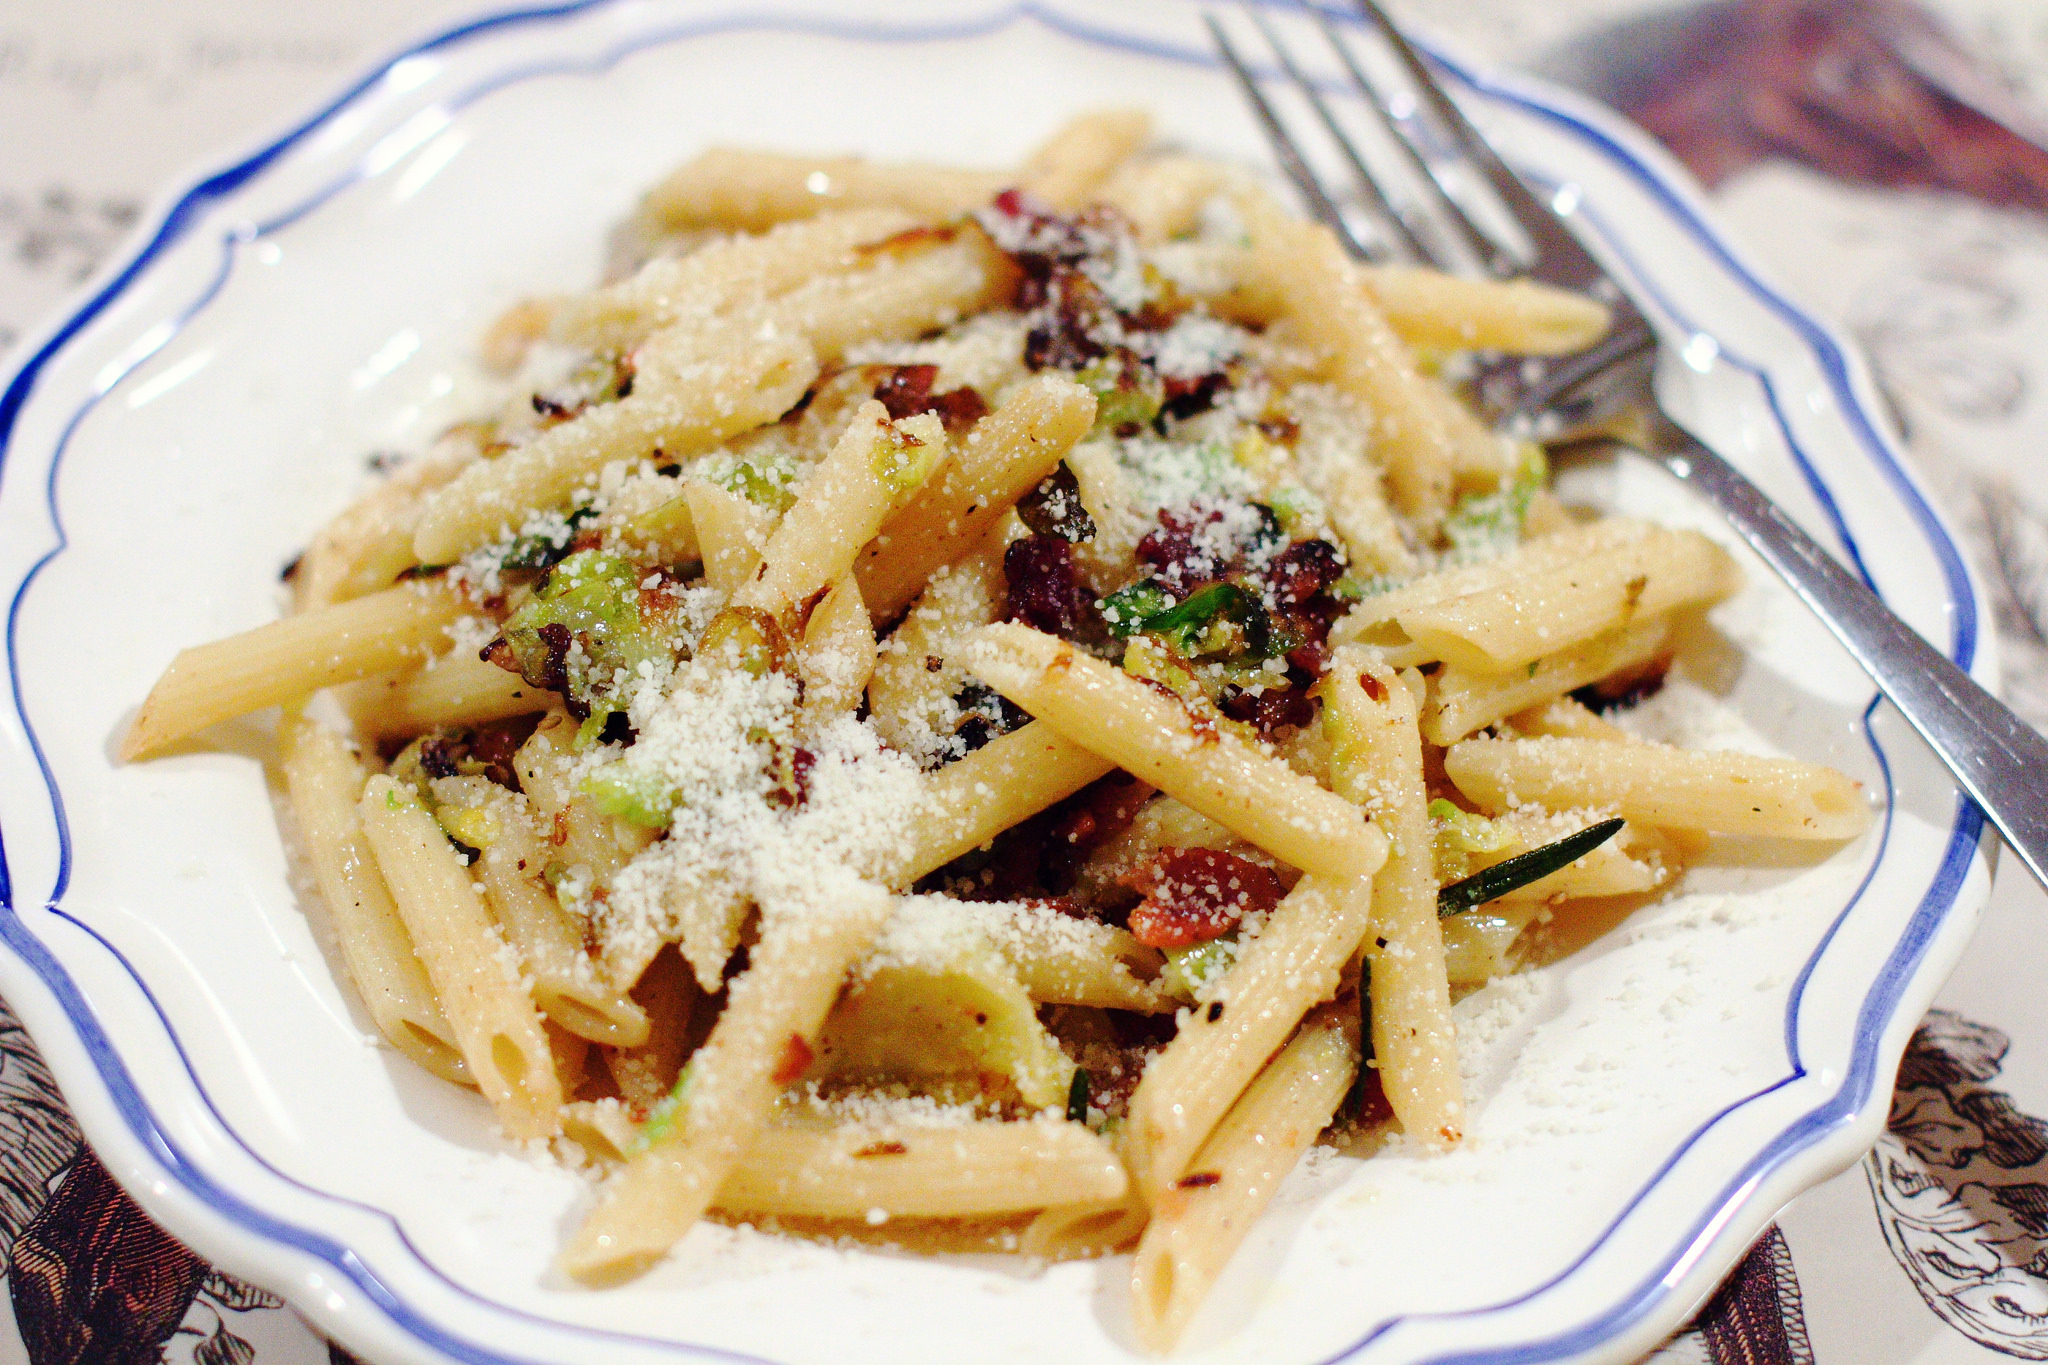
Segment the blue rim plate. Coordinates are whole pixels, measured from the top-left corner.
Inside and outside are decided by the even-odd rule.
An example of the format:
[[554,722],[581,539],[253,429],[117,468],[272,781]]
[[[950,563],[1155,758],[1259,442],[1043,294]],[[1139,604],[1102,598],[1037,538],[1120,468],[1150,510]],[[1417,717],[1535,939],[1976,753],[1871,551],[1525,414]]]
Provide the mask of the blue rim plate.
[[[116,767],[110,742],[172,652],[273,616],[275,572],[359,482],[364,451],[411,444],[476,404],[480,383],[463,359],[480,326],[520,294],[573,288],[595,275],[605,228],[666,165],[713,140],[1002,164],[1073,110],[1114,102],[1146,104],[1171,136],[1228,158],[1264,160],[1186,0],[1062,3],[593,0],[485,15],[397,54],[297,128],[163,200],[137,245],[21,356],[0,397],[0,550],[12,702],[0,731],[0,987],[30,1027],[106,1165],[157,1220],[228,1269],[276,1290],[364,1357],[390,1362],[1133,1358],[1115,1261],[1028,1272],[973,1258],[920,1260],[702,1229],[672,1262],[629,1289],[592,1295],[552,1278],[546,1257],[584,1197],[574,1176],[503,1150],[476,1101],[419,1077],[366,1041],[313,911],[301,914],[263,767],[263,725],[241,722],[149,766]],[[1716,724],[1853,772],[1883,807],[1872,834],[1817,864],[1719,863],[1568,960],[1482,992],[1459,1007],[1476,1113],[1469,1149],[1451,1158],[1324,1162],[1298,1176],[1237,1258],[1191,1337],[1188,1358],[1374,1362],[1628,1360],[1678,1324],[1788,1197],[1854,1160],[1882,1125],[1889,1078],[1911,1029],[1964,945],[1989,885],[1979,817],[1821,629],[1760,572],[1713,620],[1729,645]],[[1571,96],[1444,58],[1472,108],[1530,174],[1578,190],[1590,234],[1687,360],[1662,377],[1668,403],[1861,571],[1903,616],[1986,681],[1993,671],[1978,589],[1954,542],[1879,424],[1869,379],[1830,334],[1762,281],[1710,223],[1684,176],[1638,134]],[[1619,468],[1601,495],[1714,531],[1716,520],[1641,468]]]

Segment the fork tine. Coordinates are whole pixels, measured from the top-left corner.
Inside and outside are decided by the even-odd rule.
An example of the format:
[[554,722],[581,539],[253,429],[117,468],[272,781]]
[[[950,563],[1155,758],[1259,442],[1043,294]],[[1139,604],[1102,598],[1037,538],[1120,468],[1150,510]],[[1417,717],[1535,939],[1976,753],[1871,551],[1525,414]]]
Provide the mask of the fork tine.
[[1365,244],[1360,241],[1307,164],[1298,147],[1214,16],[1206,13],[1202,16],[1220,53],[1247,98],[1287,176],[1301,192],[1314,215],[1332,229],[1351,252],[1365,258],[1371,254]]
[[1265,16],[1253,6],[1252,0],[1242,0],[1244,8],[1287,73],[1304,95],[1349,164],[1358,185],[1377,217],[1394,236],[1400,248],[1412,259],[1428,263],[1434,256],[1386,196],[1320,91],[1295,62],[1292,54]]
[[[1461,240],[1490,273],[1501,276],[1513,273],[1513,264],[1505,258],[1500,246],[1478,227],[1438,181],[1424,150],[1405,121],[1396,117],[1376,84],[1369,78],[1323,9],[1311,3],[1308,7],[1368,108],[1393,137],[1425,188],[1433,193],[1439,208]],[[1454,265],[1439,252],[1423,249],[1421,258],[1447,269]]]
[[1538,250],[1537,268],[1530,273],[1553,282],[1583,286],[1603,277],[1605,272],[1556,216],[1503,161],[1460,110],[1419,53],[1386,13],[1378,0],[1355,0],[1356,5],[1381,31],[1438,123],[1455,138],[1466,157],[1477,167]]

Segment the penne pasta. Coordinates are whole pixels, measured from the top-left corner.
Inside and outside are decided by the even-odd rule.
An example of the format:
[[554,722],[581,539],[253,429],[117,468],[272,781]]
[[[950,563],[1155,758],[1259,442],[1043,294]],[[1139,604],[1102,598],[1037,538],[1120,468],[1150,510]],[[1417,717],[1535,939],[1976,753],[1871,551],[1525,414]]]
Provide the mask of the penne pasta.
[[1127,1197],[1099,1202],[1062,1203],[1045,1209],[1034,1218],[1018,1239],[1018,1252],[1047,1262],[1106,1255],[1126,1247],[1138,1238],[1150,1215],[1143,1202]]
[[1005,903],[965,902],[956,911],[962,923],[986,930],[988,940],[1014,970],[1024,991],[1036,1002],[1157,1013],[1172,1009],[1175,1003],[1157,983],[1165,961],[1157,950],[1142,944],[1126,930],[1098,921],[1077,919],[1054,912],[1027,912],[1025,907]]
[[647,195],[642,211],[667,230],[707,227],[755,232],[831,210],[890,209],[924,222],[949,218],[984,203],[1010,181],[1005,173],[962,171],[928,165],[876,163],[857,157],[811,157],[714,147],[676,169]]
[[1439,660],[1476,672],[1506,672],[1634,622],[1682,607],[1711,605],[1735,590],[1740,578],[1728,554],[1699,534],[1652,528],[1638,538],[1579,560],[1450,599],[1410,607],[1391,618],[1428,660]]
[[885,923],[892,899],[878,888],[850,883],[814,912],[767,922],[749,970],[729,984],[727,1005],[690,1065],[689,1085],[680,1098],[672,1124],[629,1161],[570,1240],[559,1261],[564,1271],[580,1280],[601,1280],[636,1271],[667,1250],[704,1212],[766,1122],[777,1090],[802,1071],[790,1063],[806,1057],[849,967]]
[[414,553],[423,564],[449,564],[492,540],[512,536],[533,513],[566,506],[579,485],[595,479],[608,463],[641,461],[658,448],[671,458],[703,451],[732,436],[780,417],[799,400],[819,371],[816,353],[800,335],[741,333],[736,329],[678,336],[681,327],[650,338],[635,356],[640,368],[632,396],[590,409],[500,457],[473,465],[431,498],[414,535]]
[[152,688],[122,742],[121,760],[130,762],[159,752],[169,745],[220,722],[267,706],[299,702],[321,688],[354,681],[417,663],[446,645],[448,629],[470,610],[462,593],[447,582],[433,580],[390,588],[376,594],[292,616],[219,641],[182,651]]
[[1448,510],[1464,470],[1504,472],[1506,462],[1501,440],[1488,432],[1435,381],[1421,373],[1404,343],[1393,333],[1361,276],[1362,268],[1349,259],[1327,228],[1284,218],[1268,204],[1252,214],[1253,247],[1260,268],[1284,303],[1284,315],[1304,339],[1328,357],[1329,381],[1364,404],[1374,417],[1374,451],[1386,472],[1394,504],[1408,517],[1430,524]]
[[562,1098],[550,1048],[538,1011],[520,984],[505,945],[455,851],[427,811],[384,775],[369,780],[358,805],[364,834],[433,987],[472,1078],[490,1102],[508,1136],[542,1137],[554,1131]]
[[547,710],[560,705],[557,695],[527,683],[522,676],[458,651],[436,657],[424,668],[353,684],[345,691],[344,702],[361,734],[372,739],[408,737],[443,728],[467,728]]
[[1505,672],[1474,672],[1455,665],[1443,667],[1429,679],[1429,699],[1422,716],[1422,731],[1434,745],[1449,745],[1508,716],[1597,681],[1652,661],[1667,651],[1672,625],[1668,617],[1651,617],[1628,624]]
[[1020,170],[1022,187],[1056,209],[1077,210],[1093,200],[1095,193],[1149,137],[1152,120],[1142,109],[1111,109],[1084,114],[1071,120],[1035,151]]
[[1515,967],[1510,954],[1516,940],[1541,907],[1539,902],[1519,900],[1512,903],[1501,903],[1448,918],[1442,923],[1448,980],[1455,986],[1478,987],[1497,977],[1511,974]]
[[864,269],[843,275],[822,277],[773,301],[758,324],[806,337],[822,364],[838,363],[850,347],[862,343],[910,340],[989,306],[1013,293],[1016,281],[1014,268],[977,229],[931,233],[911,232],[866,249]]
[[1128,1184],[1123,1167],[1111,1147],[1080,1124],[1038,1120],[935,1128],[854,1126],[819,1133],[782,1125],[764,1129],[719,1190],[715,1206],[734,1213],[870,1218],[876,1210],[891,1217],[962,1218],[1035,1210],[1065,1198],[1117,1199]]
[[1374,1063],[1388,1100],[1405,1131],[1423,1146],[1448,1146],[1461,1140],[1464,1124],[1464,1106],[1436,896],[1439,888],[1424,783],[1422,743],[1413,698],[1390,668],[1370,661],[1361,650],[1341,651],[1325,681],[1324,726],[1332,736],[1331,773],[1337,793],[1363,806],[1388,836],[1392,850],[1372,889],[1372,933],[1365,943]]
[[519,955],[535,1001],[553,1023],[574,1036],[615,1047],[633,1047],[648,1040],[648,1021],[642,1007],[607,981],[585,945],[583,923],[563,910],[545,881],[551,850],[537,830],[531,802],[480,777],[450,777],[434,781],[435,798],[467,818],[462,829],[480,840],[476,869],[496,922]]
[[875,876],[893,886],[907,886],[1109,773],[1115,765],[1044,727],[1033,723],[994,740],[928,779],[913,843],[899,860],[875,869]]
[[803,709],[807,728],[815,729],[841,715],[850,714],[858,705],[877,666],[877,646],[870,619],[856,583],[850,575],[840,575],[812,614],[794,658],[794,666],[803,685]]
[[1426,575],[1364,598],[1331,629],[1332,644],[1366,643],[1380,649],[1388,662],[1399,668],[1431,661],[1426,651],[1417,646],[1398,624],[1404,614],[1435,608],[1460,599],[1479,599],[1506,593],[1513,585],[1565,569],[1644,537],[1654,529],[1643,522],[1617,518],[1570,528],[1525,542],[1496,557]]
[[1615,742],[1632,742],[1633,737],[1569,696],[1560,696],[1515,713],[1508,718],[1508,726],[1520,737],[1541,737],[1548,736],[1593,739]]
[[1153,1351],[1170,1350],[1197,1306],[1296,1161],[1331,1119],[1358,1070],[1357,1026],[1347,1010],[1327,1006],[1304,1021],[1294,1037],[1258,1076],[1196,1155],[1191,1172],[1155,1201],[1152,1216],[1134,1254],[1131,1272],[1135,1323],[1141,1340]]
[[702,556],[705,582],[730,598],[754,578],[773,527],[773,518],[761,507],[706,481],[693,479],[685,483],[683,496]]
[[950,458],[950,448],[939,420],[927,413],[892,422],[881,403],[872,400],[860,408],[835,447],[799,489],[796,501],[769,537],[759,569],[733,593],[732,605],[737,609],[764,612],[789,624],[853,566],[856,557],[897,506],[903,505]]
[[[1526,355],[1568,355],[1586,348],[1607,334],[1611,310],[1589,296],[1524,279],[1506,281],[1453,275],[1421,267],[1370,265],[1359,268],[1356,281],[1400,340],[1410,347],[1441,352],[1477,350]],[[1288,304],[1276,281],[1260,269],[1259,253],[1238,243],[1211,241],[1174,242],[1162,253],[1177,284],[1232,320],[1255,325],[1270,324],[1285,314]],[[1193,231],[1208,200],[1236,188],[1211,165],[1207,179],[1171,166],[1177,158],[1165,157],[1155,185],[1147,176],[1153,162],[1141,162],[1110,181],[1104,195],[1130,216],[1140,240],[1155,241]]]
[[[614,246],[611,282],[506,309],[481,344],[512,392],[316,531],[290,580],[299,614],[176,657],[121,740],[124,759],[155,754],[223,719],[280,702],[279,764],[346,970],[379,1034],[434,1073],[482,1090],[503,1133],[611,1167],[556,1262],[574,1280],[609,1284],[653,1264],[708,1211],[811,1235],[1066,1259],[1132,1247],[1133,1324],[1149,1346],[1169,1346],[1367,1060],[1415,1159],[1459,1141],[1466,1119],[1450,993],[1557,954],[1671,882],[1714,832],[1839,841],[1870,819],[1858,785],[1812,763],[1645,743],[1571,698],[1586,686],[1620,706],[1694,637],[1679,625],[1738,586],[1734,560],[1704,535],[1569,508],[1546,488],[1542,452],[1493,434],[1447,382],[1467,351],[1567,355],[1605,333],[1604,306],[1545,286],[1358,263],[1233,168],[1148,145],[1147,117],[1114,109],[1076,117],[1009,172],[713,148],[655,186]],[[324,688],[353,723],[350,739],[308,723],[299,705]]]
[[1195,156],[1168,154],[1123,161],[1100,187],[1099,201],[1114,208],[1129,221],[1138,240],[1148,244],[1164,243],[1196,232],[1203,209],[1229,184],[1229,173],[1218,163]]
[[1567,355],[1586,349],[1607,334],[1612,316],[1606,306],[1587,296],[1525,279],[1506,281],[1458,276],[1424,268],[1382,265],[1363,270],[1365,285],[1395,331],[1410,345],[1448,351],[1487,350],[1526,355]]
[[1184,1016],[1172,1041],[1151,1061],[1129,1103],[1122,1147],[1136,1193],[1154,1209],[1189,1170],[1198,1150],[1265,1063],[1309,1010],[1336,994],[1341,966],[1355,953],[1372,923],[1371,882],[1365,878],[1334,883],[1306,875],[1275,909],[1260,932],[1245,942],[1208,1003]]
[[356,806],[369,776],[339,736],[301,715],[293,715],[280,728],[280,760],[295,817],[350,978],[378,1030],[391,1045],[436,1076],[467,1084],[468,1068],[363,833]]
[[552,310],[547,329],[553,340],[602,353],[627,351],[657,331],[688,321],[701,325],[715,323],[720,315],[778,298],[822,276],[847,273],[865,264],[859,248],[883,241],[912,227],[913,216],[892,208],[865,208],[823,213],[808,221],[769,227],[758,235],[713,241],[686,255],[656,257],[624,281],[562,301]]
[[1445,771],[1461,792],[1484,808],[1498,811],[1529,802],[1550,809],[1607,808],[1646,825],[1794,839],[1845,840],[1862,833],[1872,814],[1859,785],[1834,770],[1796,760],[1728,751],[1689,751],[1648,744],[1618,745],[1598,739],[1466,740],[1445,752]]
[[1315,783],[1212,726],[1203,730],[1180,704],[1054,638],[1016,625],[984,627],[971,650],[970,668],[1022,708],[1067,736],[1225,825],[1285,863],[1336,877],[1370,877],[1386,858],[1386,840],[1352,808]]
[[882,527],[855,567],[863,596],[879,620],[893,619],[914,599],[933,573],[960,557],[985,536],[1003,514],[1056,468],[1062,458],[1095,421],[1095,399],[1081,386],[1057,377],[1042,377],[1023,384],[1002,407],[978,423],[963,443],[957,458]]
[[[776,1123],[761,1130],[720,1189],[714,1207],[727,1213],[870,1220],[876,1213],[891,1218],[973,1218],[1035,1210],[1056,1199],[1097,1194],[1104,1202],[1119,1200],[1128,1182],[1120,1161],[1106,1143],[1078,1124],[1040,1120],[1019,1122],[974,1122],[934,1127],[860,1123],[823,1127],[801,1122]],[[612,1162],[629,1158],[639,1129],[618,1107],[584,1104],[565,1117],[565,1130],[588,1151]]]

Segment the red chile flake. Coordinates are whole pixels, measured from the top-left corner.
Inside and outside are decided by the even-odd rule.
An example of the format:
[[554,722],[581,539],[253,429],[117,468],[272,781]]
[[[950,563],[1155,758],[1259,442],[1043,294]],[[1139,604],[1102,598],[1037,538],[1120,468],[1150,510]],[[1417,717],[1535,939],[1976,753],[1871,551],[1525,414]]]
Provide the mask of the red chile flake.
[[1232,930],[1247,913],[1268,911],[1285,896],[1285,888],[1272,869],[1233,854],[1200,848],[1163,849],[1144,870],[1126,882],[1144,893],[1145,899],[1131,911],[1127,927],[1140,942],[1159,949],[1187,948],[1213,940]]
[[790,1034],[771,1078],[776,1085],[788,1085],[800,1078],[810,1067],[814,1059],[814,1052],[805,1039],[798,1034]]
[[858,1158],[905,1155],[909,1150],[906,1144],[896,1141],[877,1141],[855,1151],[852,1155]]
[[1181,1177],[1176,1183],[1179,1189],[1193,1189],[1210,1187],[1219,1184],[1222,1178],[1220,1172],[1210,1171],[1198,1171]]

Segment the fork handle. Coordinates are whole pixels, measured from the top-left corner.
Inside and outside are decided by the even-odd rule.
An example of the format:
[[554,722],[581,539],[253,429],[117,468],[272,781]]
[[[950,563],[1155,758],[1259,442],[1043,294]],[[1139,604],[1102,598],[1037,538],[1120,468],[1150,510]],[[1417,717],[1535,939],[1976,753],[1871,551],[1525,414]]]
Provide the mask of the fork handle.
[[1907,625],[1864,584],[1788,518],[1761,490],[1727,461],[1666,420],[1653,445],[1669,470],[1710,498],[1745,539],[1831,630],[1950,770],[2036,879],[2048,887],[2048,741]]

